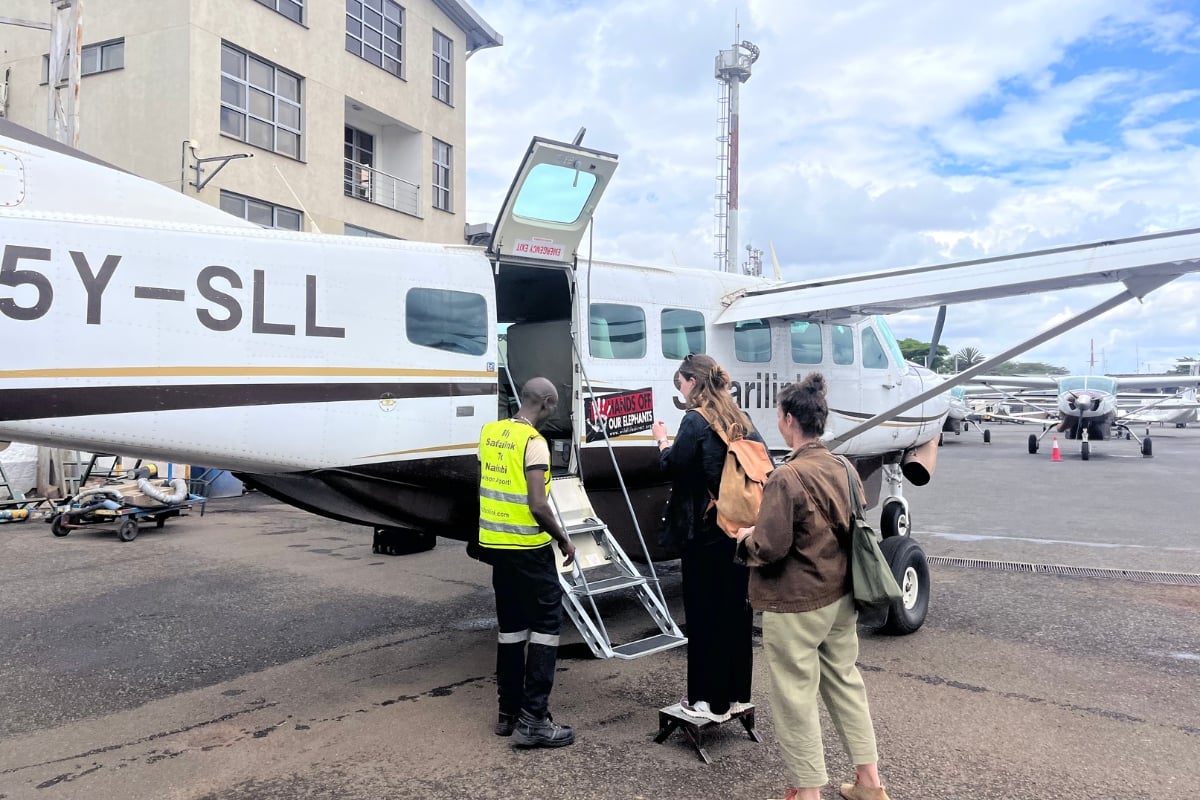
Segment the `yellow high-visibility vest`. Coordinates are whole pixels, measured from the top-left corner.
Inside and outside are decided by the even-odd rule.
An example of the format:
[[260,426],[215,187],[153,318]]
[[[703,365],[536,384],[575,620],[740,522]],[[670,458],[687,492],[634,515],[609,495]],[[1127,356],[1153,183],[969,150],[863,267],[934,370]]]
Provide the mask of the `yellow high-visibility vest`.
[[[542,530],[528,506],[528,488],[524,462],[527,443],[533,438],[542,438],[533,426],[509,420],[502,420],[485,425],[482,430],[479,447],[481,473],[480,494],[479,543],[484,548],[522,550],[543,547],[552,541],[550,534]],[[547,495],[550,487],[550,474],[548,468],[545,475]]]

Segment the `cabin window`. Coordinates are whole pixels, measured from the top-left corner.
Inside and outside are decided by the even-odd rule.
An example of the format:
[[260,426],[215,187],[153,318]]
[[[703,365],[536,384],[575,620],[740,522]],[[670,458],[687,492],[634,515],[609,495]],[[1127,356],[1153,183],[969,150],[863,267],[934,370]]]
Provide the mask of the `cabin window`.
[[590,305],[589,329],[590,353],[593,357],[611,359],[638,359],[646,356],[646,322],[644,312],[640,307],[620,304],[594,303]]
[[698,311],[683,309],[664,309],[661,313],[662,353],[665,358],[681,360],[688,355],[705,353],[705,321],[703,315]]
[[455,353],[480,356],[486,352],[488,339],[488,317],[486,300],[482,295],[450,290],[415,288],[407,292],[405,307],[407,340],[415,344]]
[[861,336],[863,366],[868,369],[888,369],[888,364],[887,356],[874,331],[868,327],[864,327]]
[[769,321],[762,319],[757,319],[735,323],[734,335],[735,353],[737,361],[756,363],[770,362],[772,354],[771,331]]
[[833,325],[831,330],[832,336],[833,363],[839,365],[850,365],[854,363],[854,332],[852,326],[838,325]]
[[791,344],[792,362],[796,364],[819,364],[822,360],[822,341],[820,324],[809,322],[792,321],[791,326]]

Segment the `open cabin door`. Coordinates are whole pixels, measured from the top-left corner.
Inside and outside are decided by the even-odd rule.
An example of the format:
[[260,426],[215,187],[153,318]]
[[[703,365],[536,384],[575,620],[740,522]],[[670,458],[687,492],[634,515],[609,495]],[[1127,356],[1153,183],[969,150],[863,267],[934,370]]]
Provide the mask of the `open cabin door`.
[[580,242],[617,165],[617,155],[535,137],[529,147],[498,216],[488,250],[494,261],[501,262],[511,259],[574,266]]
[[579,439],[577,428],[582,417],[583,403],[573,342],[579,314],[575,274],[579,245],[617,165],[617,156],[573,145],[534,137],[531,142],[499,213],[487,252],[494,265],[498,322],[506,341],[500,372],[500,416],[515,411],[517,389],[535,375],[550,379],[559,390],[560,406],[553,418],[547,420],[542,430],[554,449],[556,467],[572,467],[569,451]]

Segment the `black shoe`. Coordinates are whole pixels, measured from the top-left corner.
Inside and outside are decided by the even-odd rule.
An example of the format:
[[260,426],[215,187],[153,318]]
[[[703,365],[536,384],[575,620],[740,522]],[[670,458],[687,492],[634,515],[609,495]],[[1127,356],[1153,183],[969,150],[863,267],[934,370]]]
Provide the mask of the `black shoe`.
[[559,725],[553,722],[549,715],[539,720],[523,710],[516,724],[513,736],[513,745],[519,747],[544,747],[553,748],[567,746],[574,742],[574,732],[570,726]]
[[500,736],[507,737],[512,735],[516,726],[518,715],[502,712],[500,712],[495,726],[495,735]]

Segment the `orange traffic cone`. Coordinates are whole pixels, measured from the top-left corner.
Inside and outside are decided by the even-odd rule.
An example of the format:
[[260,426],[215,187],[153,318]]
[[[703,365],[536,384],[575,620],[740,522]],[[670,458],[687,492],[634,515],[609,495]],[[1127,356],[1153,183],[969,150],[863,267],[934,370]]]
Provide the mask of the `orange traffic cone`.
[[1062,460],[1059,445],[1056,437],[1052,437],[1051,462],[1058,462]]

